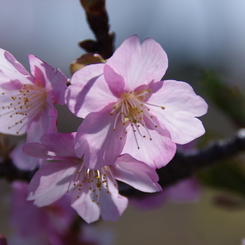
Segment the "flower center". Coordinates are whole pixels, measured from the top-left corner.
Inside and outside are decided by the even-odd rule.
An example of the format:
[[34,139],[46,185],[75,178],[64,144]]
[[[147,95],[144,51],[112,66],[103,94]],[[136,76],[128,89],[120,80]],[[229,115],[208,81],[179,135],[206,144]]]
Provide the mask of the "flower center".
[[19,132],[24,126],[44,109],[46,104],[46,100],[47,94],[44,88],[37,86],[33,84],[24,84],[21,89],[17,90],[11,90],[0,94],[6,98],[2,98],[3,103],[0,109],[4,112],[0,114],[0,116],[8,116],[12,118],[13,124],[9,125],[8,129],[15,127],[17,128],[16,134],[19,134]]
[[[132,91],[127,93],[123,93],[118,101],[114,106],[110,114],[113,115],[116,113],[116,117],[114,123],[113,129],[115,132],[118,120],[121,120],[122,124],[125,128],[124,133],[127,134],[126,126],[130,125],[133,131],[135,140],[139,150],[140,149],[136,135],[136,134],[143,138],[148,138],[152,140],[150,133],[147,126],[151,125],[151,129],[153,125],[153,127],[158,128],[157,122],[152,114],[151,114],[149,106],[155,106],[165,110],[165,107],[151,104],[145,102],[147,93],[148,94],[153,92],[149,89],[144,91]],[[143,130],[140,128],[143,127]],[[122,139],[122,137],[119,138]]]
[[[101,194],[102,188],[106,193],[110,194],[109,187],[109,179],[113,181],[113,185],[117,187],[117,183],[112,174],[109,167],[107,166],[104,167],[99,170],[94,170],[86,168],[83,164],[82,164],[78,166],[78,167],[75,174],[74,173],[73,178],[71,182],[73,183],[73,187],[76,187],[77,193],[77,198],[81,198],[79,192],[81,192],[83,188],[86,188],[85,192],[89,192],[91,197],[91,201],[97,203],[95,204],[99,204],[100,192]],[[70,187],[69,185],[67,193],[69,191]]]

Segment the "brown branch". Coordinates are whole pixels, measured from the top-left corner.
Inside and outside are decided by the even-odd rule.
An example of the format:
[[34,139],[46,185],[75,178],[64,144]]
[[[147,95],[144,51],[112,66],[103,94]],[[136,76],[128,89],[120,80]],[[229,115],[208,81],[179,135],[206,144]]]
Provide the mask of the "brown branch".
[[[196,171],[215,164],[219,161],[227,158],[236,156],[240,152],[245,150],[245,129],[241,129],[234,138],[225,140],[216,141],[212,143],[206,148],[189,153],[186,154],[182,152],[176,154],[170,163],[166,166],[158,170],[157,170],[160,179],[159,184],[164,188],[165,188],[182,180],[192,176]],[[0,164],[0,178],[3,178],[11,182],[15,180],[23,180],[29,182],[34,174],[36,170],[31,171],[27,171],[19,170],[12,162],[10,158]],[[136,196],[140,197],[148,194],[136,190],[126,184],[120,183],[119,187],[120,193],[128,197],[132,196]]]
[[7,158],[8,159],[4,159],[3,162],[0,163],[0,178],[6,179],[8,182],[12,182],[16,180],[21,180],[25,181],[30,182],[30,181],[34,174],[37,170],[29,171],[25,170],[21,170],[16,167],[13,163],[11,159]]
[[[176,183],[187,178],[191,177],[196,171],[215,164],[222,159],[226,159],[232,157],[245,150],[245,129],[241,129],[234,138],[225,140],[216,141],[212,143],[206,148],[189,153],[176,153],[176,154],[169,164],[162,168],[157,170],[159,177],[159,184],[164,188]],[[145,195],[145,194],[125,185],[122,184],[121,193],[126,196],[141,196]]]
[[80,0],[81,4],[83,7],[85,11],[89,25],[94,34],[96,38],[96,41],[90,40],[85,40],[80,42],[79,45],[88,52],[91,53],[96,53],[100,55],[105,59],[107,59],[113,54],[114,50],[114,33],[109,31],[109,20],[105,5],[105,0]]

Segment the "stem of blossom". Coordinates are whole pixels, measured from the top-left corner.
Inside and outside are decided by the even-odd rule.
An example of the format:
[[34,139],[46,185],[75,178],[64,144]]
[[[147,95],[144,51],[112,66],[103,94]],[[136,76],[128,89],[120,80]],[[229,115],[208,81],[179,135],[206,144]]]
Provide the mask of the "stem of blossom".
[[89,241],[87,242],[83,240],[83,224],[87,224],[86,223],[83,219],[78,216],[77,215],[75,219],[74,219],[72,224],[67,231],[62,233],[62,244],[68,244],[85,245],[93,245]]
[[[162,168],[157,170],[159,177],[159,184],[164,188],[176,183],[182,180],[192,176],[196,171],[215,164],[219,161],[226,158],[233,157],[245,149],[245,129],[241,129],[234,138],[230,139],[215,141],[205,148],[200,150],[196,150],[195,152],[187,153],[180,152],[176,154],[169,164]],[[0,178],[3,178],[10,182],[17,180],[23,180],[29,182],[34,174],[36,170],[31,171],[27,171],[19,170],[12,162],[12,160],[8,158],[0,162]],[[119,188],[120,193],[128,197],[133,196],[143,197],[148,194],[139,191],[125,184],[120,183]]]
[[241,129],[234,138],[225,140],[221,140],[212,142],[209,146],[203,149],[193,152],[185,154],[177,153],[171,162],[167,166],[163,168],[158,170],[158,174],[160,175],[160,185],[163,187],[173,184],[178,181],[189,177],[193,174],[198,170],[215,164],[218,161],[229,158],[229,157],[233,157],[240,152],[245,150],[245,129]]
[[84,9],[86,13],[88,23],[94,34],[97,40],[96,41],[90,40],[85,40],[80,42],[79,45],[81,47],[90,53],[96,53],[100,55],[105,59],[107,59],[113,54],[114,50],[114,33],[110,31],[109,30],[109,20],[105,5],[105,0],[80,0],[81,4]]
[[[187,178],[192,176],[196,171],[215,164],[219,162],[218,161],[232,157],[245,150],[245,129],[241,129],[234,138],[231,139],[215,141],[205,148],[194,152],[188,153],[176,153],[176,154],[169,164],[162,168],[157,170],[159,177],[159,184],[164,188],[176,183]],[[142,197],[147,194],[136,190],[132,188],[125,185],[121,185],[120,193],[126,196],[138,196]]]
[[0,178],[4,178],[5,179],[9,182],[12,182],[16,180],[23,180],[29,182],[33,176],[37,169],[32,171],[27,171],[18,169],[13,163],[11,159],[9,158],[2,160],[2,162],[0,162]]

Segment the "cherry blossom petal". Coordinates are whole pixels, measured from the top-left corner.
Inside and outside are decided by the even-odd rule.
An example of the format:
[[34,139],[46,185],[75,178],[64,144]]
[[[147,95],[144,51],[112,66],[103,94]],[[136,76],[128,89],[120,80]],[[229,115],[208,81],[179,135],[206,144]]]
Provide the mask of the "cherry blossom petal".
[[[21,135],[25,133],[28,127],[28,124],[19,124],[19,122],[23,120],[23,116],[22,115],[14,114],[14,112],[12,113],[8,113],[5,109],[2,109],[2,111],[0,107],[1,112],[0,115],[0,121],[1,127],[0,132],[6,134],[17,135],[15,134]],[[4,101],[2,103],[2,97],[1,100],[1,107],[4,108],[2,107],[6,108],[12,101],[8,100],[8,102]],[[6,115],[5,112],[5,110],[6,111]],[[9,116],[11,115],[12,117]]]
[[9,53],[0,49],[0,89],[1,95],[0,100],[1,104],[0,111],[1,132],[9,134],[19,135],[27,132],[27,141],[39,141],[40,136],[45,133],[56,132],[56,128],[57,112],[53,105],[55,103],[64,104],[64,96],[66,88],[66,77],[58,70],[53,68],[33,55],[29,55],[30,66],[33,77],[29,74],[19,62]]
[[92,202],[88,185],[89,184],[85,182],[84,184],[83,182],[83,187],[81,191],[79,192],[77,188],[73,194],[72,203],[71,207],[73,207],[82,218],[88,223],[90,223],[98,220],[100,215],[100,210],[99,205],[94,202]]
[[35,79],[35,84],[39,86],[44,87],[48,92],[52,90],[52,94],[54,102],[59,104],[62,105],[65,103],[64,97],[67,87],[66,85],[67,79],[62,72],[58,69],[51,66],[33,55],[29,55],[29,60],[31,72],[33,76]]
[[54,202],[63,196],[68,190],[73,175],[76,170],[76,164],[72,164],[69,160],[69,162],[62,161],[64,162],[53,162],[42,167],[38,170],[32,179],[29,186],[29,195],[27,200],[34,200],[34,204],[35,204],[39,207],[45,206],[50,204]]
[[[33,82],[33,79],[23,66],[17,61],[13,55],[6,51],[2,49],[0,49],[0,77],[1,83],[0,87],[6,89],[6,90],[19,89],[20,83],[19,83],[21,80],[21,84],[29,84]],[[11,82],[10,86],[7,86],[6,82],[7,83],[8,83]]]
[[[33,236],[37,235],[40,230],[45,230],[46,233],[48,229],[47,224],[49,219],[48,214],[44,210],[40,209],[31,202],[27,202],[26,198],[28,194],[28,183],[19,181],[15,181],[12,185],[13,189],[11,207],[11,223],[20,235],[24,237]],[[30,224],[31,221],[31,226]]]
[[22,147],[23,153],[27,155],[27,156],[39,158],[44,159],[48,159],[49,157],[48,151],[46,147],[43,145],[37,142],[33,142],[31,143],[27,143]]
[[120,98],[120,96],[124,91],[125,93],[125,82],[123,77],[115,72],[109,65],[105,65],[104,68],[104,76],[107,83],[110,89],[115,96]]
[[39,142],[42,135],[46,133],[55,133],[57,130],[57,126],[56,128],[58,114],[57,111],[54,106],[53,103],[49,103],[46,108],[42,111],[41,111],[39,115],[36,116],[36,120],[30,120],[30,121],[27,133],[27,142]]
[[[152,94],[152,95],[147,102],[160,106],[164,106],[166,110],[170,110],[174,113],[180,111],[184,111],[189,114],[193,116],[198,117],[204,115],[207,111],[208,106],[204,99],[199,96],[194,92],[192,87],[188,84],[184,82],[180,81],[170,80],[163,81],[163,85],[157,92]],[[164,114],[165,110],[162,110],[163,114]]]
[[[154,169],[156,168],[160,168],[166,165],[173,157],[176,151],[176,145],[172,140],[167,137],[161,135],[155,130],[148,129],[147,133],[145,128],[141,128],[142,135],[147,135],[148,137],[148,132],[152,140],[147,137],[144,138],[138,134],[134,134],[133,130],[128,130],[127,137],[123,151],[123,153],[127,153],[138,160],[145,163]],[[136,143],[135,137],[138,141]]]
[[160,81],[166,71],[168,65],[168,61],[167,56],[165,52],[160,45],[152,39],[146,39],[141,45],[138,36],[135,35],[125,40],[121,45],[114,53],[112,57],[107,60],[107,64],[117,73],[124,77],[126,85],[129,90],[133,90],[137,87],[143,84],[149,84],[152,80],[156,81]]
[[[19,181],[15,181],[12,185],[13,189],[11,204],[10,221],[18,235],[25,238],[25,242],[21,243],[18,239],[15,244],[19,245],[21,244],[26,245],[28,244],[33,245],[42,244],[40,245],[48,244],[50,245],[49,239],[57,234],[63,234],[67,231],[74,220],[75,216],[75,212],[70,206],[70,197],[67,195],[64,196],[56,202],[51,205],[47,207],[40,208],[33,204],[33,202],[27,201],[26,198],[28,194],[28,183]],[[34,236],[36,240],[31,242],[32,243],[27,242],[27,238],[30,238]],[[58,243],[54,242],[53,245]]]
[[[25,107],[23,106],[17,106],[10,108],[9,105],[18,102],[13,102],[11,95],[7,95],[7,91],[5,95],[1,94],[0,96],[1,106],[0,110],[1,110],[0,118],[1,126],[1,132],[8,134],[19,135],[24,134],[27,130],[28,135],[27,140],[29,142],[35,141],[39,141],[40,137],[45,133],[56,132],[57,112],[53,105],[52,99],[50,95],[47,96],[45,109],[39,111],[39,107],[35,112],[30,112],[30,116],[26,116],[22,113],[18,111],[18,107]],[[17,96],[14,93],[13,96]]]
[[[38,165],[38,167],[42,164],[43,160],[35,157],[29,156],[28,155],[23,153],[22,149],[24,145],[24,142],[21,142],[14,148],[10,154],[10,156],[14,164],[18,168],[22,170],[34,170]],[[39,148],[38,151],[40,150]]]
[[188,117],[185,113],[171,114],[171,112],[164,114],[164,118],[161,114],[161,121],[168,129],[171,135],[171,138],[175,143],[180,144],[185,144],[201,136],[205,133],[205,129],[202,123],[199,119],[192,117]]
[[74,141],[76,133],[53,133],[51,134],[46,134],[41,137],[41,142],[46,148],[47,149],[52,152],[56,155],[60,157],[76,157],[74,147]]
[[[187,143],[204,134],[205,130],[200,120],[195,117],[201,116],[207,112],[207,104],[200,96],[196,95],[191,86],[186,83],[175,81],[169,80],[164,82],[163,87],[159,90],[157,94],[152,94],[152,95],[147,102],[151,104],[158,105],[159,107],[149,105],[152,114],[156,116],[160,125],[158,130],[161,134],[161,128],[167,129],[171,135],[171,139],[176,143],[181,144]],[[164,106],[165,109],[161,109],[160,106]]]
[[146,192],[155,192],[160,191],[162,190],[161,186],[157,183],[159,179],[159,178],[156,172],[150,167],[144,163],[138,161],[131,156],[127,154],[120,156],[117,160],[115,164],[110,167],[114,177],[118,180],[128,184],[141,191]]
[[201,196],[201,186],[198,180],[194,178],[190,178],[181,181],[176,184],[169,187],[166,191],[168,191],[169,195],[169,199],[173,202],[190,202],[199,201]]
[[117,158],[120,154],[123,148],[126,138],[124,130],[121,126],[121,122],[117,121],[116,126],[117,126],[115,132],[113,129],[116,115],[110,115],[111,110],[112,106],[110,105],[105,108],[99,112],[91,113],[85,118],[83,122],[78,129],[76,138],[75,149],[76,153],[79,158],[84,155],[84,164],[89,168],[95,169],[99,169],[104,166],[114,164]]
[[104,107],[112,102],[116,102],[117,98],[113,94],[107,84],[103,76],[103,72],[104,64],[97,64],[95,65],[90,65],[83,68],[74,73],[71,79],[71,85],[68,87],[65,98],[66,98],[66,104],[71,111],[73,113],[79,117],[83,118],[90,113],[102,110]]
[[[27,141],[39,141],[42,134],[47,133],[56,132],[57,112],[53,105],[51,94],[46,95],[46,92],[42,91],[43,94],[37,99],[39,101],[35,104],[35,100],[32,95],[33,102],[25,95],[20,99],[18,99],[18,90],[4,93],[3,92],[0,96],[1,105],[0,112],[1,132],[7,134],[20,135],[27,132],[28,134]],[[28,100],[29,105],[25,105],[25,100]],[[22,89],[22,93],[24,94],[24,89]]]
[[108,183],[108,188],[110,193],[107,193],[107,189],[102,188],[100,195],[99,205],[101,210],[101,215],[103,220],[114,221],[118,220],[118,219],[122,214],[125,210],[128,204],[128,199],[118,194],[118,189],[114,185],[114,181],[108,175],[107,179]]

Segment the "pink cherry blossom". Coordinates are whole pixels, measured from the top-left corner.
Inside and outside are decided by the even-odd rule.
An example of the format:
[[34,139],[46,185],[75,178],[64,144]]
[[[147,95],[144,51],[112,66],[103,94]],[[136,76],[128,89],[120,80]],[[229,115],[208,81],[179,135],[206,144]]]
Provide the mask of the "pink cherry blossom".
[[0,113],[1,133],[16,135],[27,133],[27,141],[38,141],[42,134],[47,133],[56,132],[57,111],[54,107],[53,103],[64,104],[64,94],[65,94],[67,78],[57,69],[52,67],[43,61],[32,55],[29,55],[29,59],[31,74],[28,73],[25,69],[11,54],[0,48],[0,104],[1,102]]
[[204,115],[207,111],[207,104],[200,96],[196,95],[191,86],[184,82],[172,80],[161,81],[168,65],[167,55],[160,45],[152,39],[147,39],[141,44],[137,36],[132,36],[123,42],[113,55],[105,64],[94,64],[77,71],[71,78],[71,84],[66,93],[66,104],[74,114],[85,119],[79,128],[76,141],[76,151],[78,156],[82,156],[85,152],[89,152],[92,157],[85,161],[89,168],[99,167],[112,164],[121,152],[130,154],[137,159],[146,163],[153,168],[159,168],[167,164],[175,154],[177,144],[185,144],[204,134],[205,130],[200,120],[195,118]]
[[41,166],[44,160],[42,159],[37,158],[28,156],[27,155],[23,153],[22,148],[25,143],[24,141],[18,143],[11,152],[10,154],[10,158],[11,158],[13,163],[18,169],[25,170],[33,170],[37,167]]
[[[93,227],[89,225],[83,224],[80,231],[77,233],[77,228],[73,229],[73,223],[76,218],[76,213],[70,206],[70,195],[65,195],[59,200],[48,206],[42,207],[38,207],[31,202],[26,200],[28,193],[28,183],[20,181],[15,181],[12,185],[13,189],[10,212],[11,216],[11,224],[15,231],[14,235],[9,238],[9,244],[14,245],[14,244],[19,245],[68,245],[72,244],[79,245],[86,245],[112,244],[112,237],[109,231],[98,231]],[[0,235],[0,241],[1,239],[1,233]]]
[[71,226],[76,214],[70,206],[70,197],[67,195],[55,202],[51,205],[45,207],[39,208],[31,202],[27,201],[26,199],[28,195],[28,184],[24,182],[19,181],[15,181],[12,186],[13,190],[11,204],[11,224],[15,231],[15,236],[10,239],[14,240],[18,238],[18,242],[11,242],[19,245],[23,240],[23,244],[37,244],[48,245],[52,244],[55,245],[59,245],[64,244],[58,240],[60,240],[62,236],[68,232]]
[[73,189],[71,205],[84,220],[89,223],[98,220],[101,214],[103,220],[109,220],[113,221],[117,220],[127,207],[128,202],[127,198],[122,196],[118,193],[118,189],[116,179],[126,183],[141,191],[148,192],[153,192],[160,191],[161,187],[157,183],[158,177],[154,170],[142,162],[136,160],[127,154],[119,156],[113,165],[109,166],[105,166],[99,169],[90,169],[85,166],[84,162],[84,158],[78,158],[75,153],[75,133],[64,134],[64,133],[45,134],[41,138],[41,143],[34,142],[26,144],[23,148],[23,152],[27,155],[52,161],[41,167],[35,174],[30,183],[28,200],[34,200],[34,204],[40,207],[48,205],[56,201],[66,193]]
[[7,241],[5,237],[0,234],[0,245],[7,245]]
[[196,178],[190,178],[181,181],[165,189],[162,192],[158,193],[153,194],[155,195],[150,196],[146,196],[146,197],[141,199],[133,198],[129,201],[133,204],[138,208],[145,210],[150,210],[162,207],[166,202],[180,203],[189,202],[196,202],[200,200],[201,194],[201,188],[200,184]]

